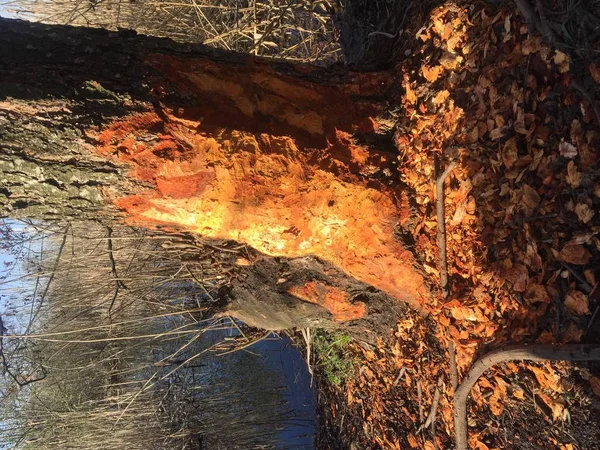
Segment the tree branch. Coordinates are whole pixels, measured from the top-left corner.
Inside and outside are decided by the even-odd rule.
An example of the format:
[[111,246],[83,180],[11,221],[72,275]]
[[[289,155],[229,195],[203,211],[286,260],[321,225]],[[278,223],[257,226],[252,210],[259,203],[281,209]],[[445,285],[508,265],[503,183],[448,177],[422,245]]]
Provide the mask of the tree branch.
[[467,401],[470,391],[482,374],[487,370],[497,364],[508,361],[517,360],[544,361],[568,361],[572,362],[600,360],[600,346],[596,345],[570,344],[572,345],[534,345],[528,346],[524,345],[510,346],[493,351],[479,359],[464,378],[454,395],[454,416],[456,440],[456,450],[468,450]]
[[448,277],[446,239],[445,220],[444,197],[444,184],[445,180],[456,165],[456,161],[452,161],[437,180],[436,183],[436,198],[437,220],[437,241],[439,253],[440,282],[444,298],[447,298],[449,294]]

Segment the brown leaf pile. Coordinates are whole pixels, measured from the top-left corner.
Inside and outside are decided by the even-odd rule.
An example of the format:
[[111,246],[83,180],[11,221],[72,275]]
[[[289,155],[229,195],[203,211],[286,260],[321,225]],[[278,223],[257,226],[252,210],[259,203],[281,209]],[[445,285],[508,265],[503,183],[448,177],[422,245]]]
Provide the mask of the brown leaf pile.
[[[448,262],[452,285],[451,297],[431,305],[437,327],[435,331],[421,318],[409,318],[399,325],[393,337],[370,352],[363,352],[363,365],[357,380],[346,387],[347,402],[360,404],[365,426],[364,435],[369,448],[435,448],[432,434],[419,429],[431,408],[436,385],[442,393],[437,415],[436,443],[441,448],[450,448],[453,442],[452,393],[446,349],[450,340],[456,344],[459,374],[464,375],[478,355],[506,343],[580,343],[590,329],[592,315],[599,310],[600,298],[596,293],[600,250],[600,186],[598,122],[588,99],[572,88],[573,74],[568,55],[545,44],[540,36],[530,34],[522,17],[514,11],[478,6],[458,6],[452,3],[434,9],[427,23],[417,33],[412,55],[402,65],[403,108],[396,137],[402,177],[419,216],[410,226],[415,252],[433,282],[439,284],[434,181],[452,158],[459,162],[448,179],[445,192]],[[581,397],[572,381],[573,369],[566,365],[508,364],[487,372],[473,390],[474,410],[470,420],[472,449],[512,448],[497,423],[512,401],[535,405],[549,423],[570,420],[570,411]],[[574,448],[555,432],[546,428],[539,448]],[[588,394],[600,392],[600,381],[586,374]],[[592,85],[599,65],[589,66]],[[366,389],[370,394],[363,399],[356,394]],[[436,348],[432,333],[441,345]]]

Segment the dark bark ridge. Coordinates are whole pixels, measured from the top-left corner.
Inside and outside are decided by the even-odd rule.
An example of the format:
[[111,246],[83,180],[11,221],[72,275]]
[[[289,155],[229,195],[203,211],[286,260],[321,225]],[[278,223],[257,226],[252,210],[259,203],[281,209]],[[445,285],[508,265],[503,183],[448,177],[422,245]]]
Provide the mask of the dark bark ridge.
[[99,211],[106,210],[102,189],[120,186],[125,189],[122,176],[124,169],[119,165],[90,154],[89,149],[80,130],[74,125],[64,121],[63,117],[71,114],[66,102],[39,101],[34,107],[23,101],[0,101],[0,208],[1,214],[17,218],[53,219],[70,218],[88,219],[97,216]]
[[[231,300],[227,307],[228,313],[258,328],[278,330],[313,327],[329,329],[344,328],[356,337],[372,343],[375,337],[395,326],[398,317],[402,315],[407,306],[366,284],[352,278],[330,264],[312,256],[292,259],[272,258],[261,255],[255,261],[250,271],[243,275],[241,280],[233,280],[230,294]],[[288,294],[294,287],[317,281],[322,286],[333,288],[347,294],[349,304],[364,304],[369,311],[363,318],[346,323],[336,321],[331,312],[317,303],[298,301],[298,297]]]

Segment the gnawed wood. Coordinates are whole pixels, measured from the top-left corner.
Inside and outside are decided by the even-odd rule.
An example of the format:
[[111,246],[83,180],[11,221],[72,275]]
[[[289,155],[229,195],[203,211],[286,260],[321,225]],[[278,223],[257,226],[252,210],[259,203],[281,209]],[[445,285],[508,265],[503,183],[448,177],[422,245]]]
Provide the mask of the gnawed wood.
[[[0,88],[0,131],[3,149],[26,156],[33,166],[26,171],[10,172],[10,162],[0,164],[0,174],[15,174],[14,189],[0,192],[2,213],[35,218],[102,216],[108,222],[120,219],[113,206],[117,206],[133,224],[195,233],[207,240],[231,240],[251,246],[280,269],[313,257],[312,277],[295,284],[276,283],[256,262],[247,268],[246,276],[231,285],[231,309],[252,322],[252,299],[262,300],[268,287],[279,303],[307,312],[261,323],[264,327],[313,326],[313,317],[324,317],[335,326],[355,322],[366,330],[374,317],[392,325],[390,298],[425,308],[430,293],[411,253],[393,238],[400,217],[405,215],[399,198],[406,195],[398,181],[395,152],[377,145],[390,129],[379,116],[386,108],[385,100],[395,86],[393,73],[351,73],[341,67],[323,68],[281,63],[126,33],[0,20],[0,70],[4,76]],[[369,302],[356,294],[369,297],[370,285],[382,291],[381,301]],[[70,164],[79,171],[74,178],[61,174]],[[35,202],[20,201],[27,196],[27,185],[35,194]],[[45,190],[54,193],[45,200]]]
[[370,170],[391,165],[390,156],[356,144],[349,134],[338,131],[330,136],[325,148],[301,148],[293,138],[203,126],[201,122],[169,115],[168,123],[152,112],[116,122],[96,136],[98,153],[131,164],[131,176],[152,186],[136,195],[114,198],[115,204],[127,212],[130,223],[149,226],[163,224],[211,238],[233,240],[246,244],[268,256],[294,258],[313,255],[333,264],[358,280],[371,285],[402,301],[420,307],[428,296],[428,290],[412,255],[392,237],[400,215],[395,189],[368,176]]

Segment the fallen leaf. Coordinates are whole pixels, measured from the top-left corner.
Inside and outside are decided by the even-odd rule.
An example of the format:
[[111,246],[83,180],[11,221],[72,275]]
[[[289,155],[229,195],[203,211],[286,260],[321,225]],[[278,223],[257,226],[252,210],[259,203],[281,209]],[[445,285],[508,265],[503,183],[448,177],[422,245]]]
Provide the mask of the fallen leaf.
[[497,416],[501,416],[504,410],[504,405],[499,393],[498,392],[494,392],[488,399],[488,403],[490,410],[493,414]]
[[449,37],[446,43],[448,51],[454,53],[460,42],[463,38],[461,35],[457,34],[454,35]]
[[514,291],[518,292],[522,292],[526,291],[528,284],[529,279],[528,276],[528,271],[526,267],[522,264],[517,264],[507,271],[505,276],[507,280],[511,283]]
[[596,278],[593,271],[594,270],[588,269],[584,271],[584,276],[586,280],[591,286],[595,286],[596,284]]
[[477,317],[475,313],[472,309],[465,306],[456,307],[451,309],[451,313],[453,317],[457,320],[462,320],[477,321]]
[[580,221],[584,223],[588,223],[593,217],[594,216],[594,212],[587,204],[583,203],[578,203],[575,207],[575,212],[577,215]]
[[535,36],[531,37],[522,43],[521,51],[525,56],[530,54],[539,52],[541,47],[541,36]]
[[547,290],[545,286],[537,284],[531,284],[528,288],[524,295],[524,297],[528,302],[533,304],[538,303],[549,303],[551,300]]
[[416,94],[412,88],[411,89],[410,83],[407,82],[404,87],[405,87],[405,97],[407,102],[414,105],[416,103],[417,99],[417,98]]
[[600,66],[595,63],[593,63],[589,66],[589,70],[592,77],[597,84],[600,84]]
[[466,136],[464,141],[468,144],[473,144],[477,142],[479,138],[479,129],[478,127],[474,127]]
[[235,264],[239,266],[249,266],[252,264],[248,259],[241,257],[240,257],[236,259]]
[[433,100],[436,105],[440,105],[444,103],[449,96],[450,95],[449,91],[445,90],[442,90],[435,96]]
[[452,53],[448,52],[444,52],[442,56],[439,61],[439,64],[444,68],[450,70],[455,70],[464,60],[462,56]]
[[519,388],[517,388],[512,391],[512,395],[516,398],[520,400],[524,400],[525,396],[523,391]]
[[504,136],[504,127],[498,127],[494,129],[489,133],[491,139],[493,140],[497,140]]
[[555,55],[553,59],[555,64],[558,66],[558,71],[561,73],[565,73],[569,71],[569,60],[568,55],[564,53],[559,50],[555,50]]
[[469,437],[469,448],[476,450],[489,450],[489,447],[484,443],[475,437]]
[[525,206],[528,214],[532,214],[535,210],[539,204],[541,200],[541,198],[537,191],[530,186],[524,183],[523,188],[523,203]]
[[583,293],[577,290],[573,290],[566,294],[564,302],[565,306],[573,313],[577,315],[586,315],[590,314],[588,297]]
[[559,151],[560,155],[567,158],[572,159],[577,156],[578,152],[577,153],[577,148],[572,144],[564,141],[559,144]]
[[582,174],[578,171],[574,161],[569,161],[567,168],[567,173],[566,180],[568,184],[575,188],[579,187],[581,183],[582,179]]
[[423,66],[422,71],[422,73],[425,79],[431,83],[435,82],[439,77],[443,70],[444,69],[440,66],[428,67],[430,66]]
[[591,258],[591,254],[587,251],[583,245],[569,244],[564,247],[559,253],[558,257],[561,261],[577,265],[583,265],[588,264]]
[[529,369],[534,375],[539,384],[542,389],[547,389],[556,392],[563,392],[559,382],[560,380],[551,373],[549,373],[546,369],[531,365]]
[[418,448],[418,443],[415,437],[411,434],[409,434],[408,437],[408,442],[410,447],[413,448]]
[[506,168],[510,169],[517,160],[518,158],[518,154],[517,143],[516,138],[513,137],[506,142],[503,147],[501,154],[502,160]]
[[452,219],[450,223],[453,226],[459,225],[462,221],[465,216],[466,212],[466,206],[464,202],[462,202],[457,205],[455,212]]
[[561,420],[564,416],[565,406],[564,402],[558,399],[555,399],[543,392],[539,392],[536,394],[545,405],[552,411],[552,415],[553,421]]

